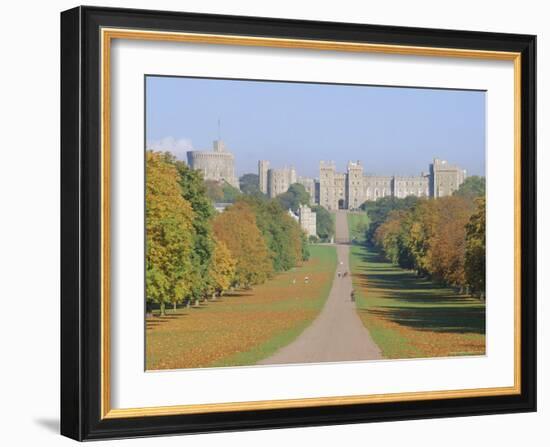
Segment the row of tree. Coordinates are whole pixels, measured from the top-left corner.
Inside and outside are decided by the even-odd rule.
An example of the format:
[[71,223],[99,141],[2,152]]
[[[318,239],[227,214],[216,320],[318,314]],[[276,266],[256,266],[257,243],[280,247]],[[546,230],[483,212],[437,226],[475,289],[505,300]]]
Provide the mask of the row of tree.
[[366,239],[379,248],[390,261],[404,268],[414,270],[420,275],[429,277],[441,283],[458,288],[471,294],[484,297],[485,291],[485,204],[484,188],[472,188],[472,184],[479,183],[479,177],[468,182],[452,196],[435,199],[421,199],[410,197],[404,199],[384,198],[366,206],[371,223]]
[[170,154],[148,151],[146,155],[146,291],[148,304],[159,303],[161,314],[165,313],[166,306],[216,296],[233,287],[249,287],[263,282],[276,272],[290,269],[309,256],[306,239],[298,224],[280,205],[278,201],[255,195],[237,195],[233,204],[220,213],[215,211],[212,203],[210,185],[204,181],[200,172],[191,169]]

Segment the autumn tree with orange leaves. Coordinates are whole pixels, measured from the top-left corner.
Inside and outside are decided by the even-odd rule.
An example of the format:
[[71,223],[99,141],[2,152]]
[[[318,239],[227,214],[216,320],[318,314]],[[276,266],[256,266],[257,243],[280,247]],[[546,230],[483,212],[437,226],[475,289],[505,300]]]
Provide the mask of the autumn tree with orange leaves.
[[210,274],[212,281],[212,293],[216,295],[221,295],[230,288],[235,277],[235,273],[237,262],[223,241],[214,238],[214,250],[212,260],[212,268]]
[[213,228],[216,239],[224,243],[236,261],[235,272],[235,285],[247,288],[252,285],[264,282],[273,272],[273,267],[269,250],[256,223],[256,217],[250,205],[244,202],[237,202],[215,217],[213,221]]
[[462,289],[466,286],[465,267],[466,227],[473,210],[472,202],[459,196],[441,198],[434,201],[437,207],[437,224],[430,243],[430,249],[427,254],[431,268],[430,272],[435,280]]
[[485,197],[480,197],[476,199],[476,210],[472,215],[466,227],[465,270],[466,281],[472,293],[476,294],[484,298],[485,294],[486,245],[486,238],[485,234],[486,222],[486,202]]
[[371,240],[391,262],[404,268],[416,270],[420,275],[427,276],[441,283],[458,288],[463,291],[467,288],[472,291],[484,289],[485,267],[484,261],[485,239],[484,217],[485,207],[484,199],[477,199],[477,212],[475,212],[474,200],[469,196],[455,195],[450,197],[417,200],[408,208],[403,209],[396,205],[396,210],[387,212],[384,220],[379,224],[373,234]]
[[176,309],[177,303],[195,301],[217,296],[232,287],[248,287],[265,282],[274,272],[284,271],[294,267],[309,257],[305,235],[299,226],[276,201],[264,197],[240,196],[235,198],[236,203],[221,213],[216,213],[208,189],[201,172],[192,169],[167,152],[146,151],[146,278],[147,304],[157,303],[163,316],[168,302]]

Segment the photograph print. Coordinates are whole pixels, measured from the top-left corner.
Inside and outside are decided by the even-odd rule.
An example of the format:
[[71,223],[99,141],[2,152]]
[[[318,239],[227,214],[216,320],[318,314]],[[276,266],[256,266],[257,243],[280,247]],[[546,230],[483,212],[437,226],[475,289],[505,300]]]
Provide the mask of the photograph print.
[[376,361],[462,356],[486,355],[485,233],[486,91],[296,82],[178,77],[149,75],[145,77],[145,186],[145,370]]

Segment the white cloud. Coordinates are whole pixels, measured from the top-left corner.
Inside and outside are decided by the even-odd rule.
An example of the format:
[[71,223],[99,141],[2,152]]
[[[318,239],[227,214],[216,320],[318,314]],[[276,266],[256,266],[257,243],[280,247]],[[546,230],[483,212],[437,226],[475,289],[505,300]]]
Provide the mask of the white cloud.
[[164,151],[168,151],[181,160],[186,161],[187,159],[186,152],[193,150],[193,146],[191,140],[185,138],[179,139],[169,136],[170,137],[165,137],[159,140],[147,142],[147,150]]

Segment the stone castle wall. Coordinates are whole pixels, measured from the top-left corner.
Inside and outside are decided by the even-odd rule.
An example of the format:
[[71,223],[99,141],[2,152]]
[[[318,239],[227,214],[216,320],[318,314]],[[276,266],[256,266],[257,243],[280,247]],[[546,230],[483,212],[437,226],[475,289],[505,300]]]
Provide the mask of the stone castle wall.
[[334,162],[320,162],[319,173],[319,204],[329,210],[344,209],[357,209],[366,201],[377,200],[381,198],[390,196],[401,198],[409,196],[424,197],[442,197],[450,195],[460,187],[466,176],[466,172],[457,166],[451,165],[444,160],[436,159],[430,166],[430,174],[422,174],[418,176],[387,176],[365,175],[360,161],[348,163],[347,173],[337,173]]
[[258,161],[258,179],[260,191],[272,198],[284,193],[288,191],[289,187],[293,184],[298,182],[298,179],[296,171],[293,167],[286,167],[279,169],[270,168],[270,164],[269,161],[263,160]]
[[450,195],[459,188],[464,181],[467,173],[458,166],[452,165],[446,161],[435,158],[429,168],[429,174],[421,174],[417,176],[382,176],[365,174],[363,167],[360,161],[348,163],[346,172],[342,173],[337,172],[335,163],[321,161],[319,167],[319,178],[298,177],[294,168],[270,169],[268,161],[259,161],[258,170],[260,189],[270,197],[275,197],[287,191],[291,184],[296,183],[302,184],[310,195],[311,199],[310,205],[319,204],[328,210],[347,209],[357,209],[366,201],[374,201],[384,197],[392,197],[403,198],[408,196],[425,197],[442,197]]

